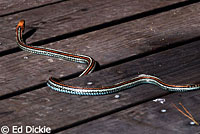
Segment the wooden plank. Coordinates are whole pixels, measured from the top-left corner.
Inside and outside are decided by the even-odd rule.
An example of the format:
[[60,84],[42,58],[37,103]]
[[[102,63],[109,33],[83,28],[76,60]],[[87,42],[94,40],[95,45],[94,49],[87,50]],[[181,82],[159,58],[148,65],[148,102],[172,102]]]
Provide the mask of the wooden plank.
[[[22,126],[31,125],[38,126],[36,125],[48,126],[55,130],[54,132],[62,130],[73,126],[77,124],[80,124],[105,115],[113,113],[119,110],[127,108],[159,97],[169,93],[153,85],[143,85],[118,93],[121,99],[115,99],[114,95],[98,96],[83,96],[69,95],[52,91],[47,87],[43,88],[7,99],[0,101],[1,117],[0,126],[5,124],[9,126],[18,125]],[[169,83],[177,84],[186,83],[195,83],[199,82],[199,75],[200,60],[199,56],[200,46],[199,46],[200,41],[171,49],[122,64],[99,71],[87,76],[73,79],[65,82],[71,85],[95,87],[105,85],[110,85],[114,83],[132,78],[141,73],[150,74],[157,76]],[[93,85],[87,85],[87,82],[93,82]],[[194,92],[199,94],[199,91]]]
[[[200,110],[199,111],[200,103],[200,93],[198,90],[197,92],[181,93],[177,93],[168,95],[163,98],[167,101],[163,104],[156,103],[152,101],[139,105],[103,118],[98,119],[70,129],[61,132],[58,134],[69,134],[73,133],[80,134],[82,133],[87,134],[94,134],[92,133],[100,134],[104,133],[109,134],[115,133],[122,134],[127,133],[125,134],[130,134],[134,133],[143,134],[186,134],[192,133],[193,134],[200,134],[200,127],[195,125],[190,124],[191,120],[184,116],[173,107],[172,104],[173,103],[180,107],[181,106],[177,104],[180,102],[188,109],[195,119],[199,121],[200,115],[199,116]],[[164,109],[167,110],[164,114],[160,111]]]
[[1,0],[0,3],[0,17],[8,16],[11,15],[26,11],[35,9],[46,6],[56,4],[62,2],[64,1],[62,0],[53,0],[37,1],[27,0],[25,1],[21,0],[10,2],[12,1],[5,1]]
[[[143,12],[167,6],[171,4],[175,4],[180,2],[187,1],[184,3],[192,3],[185,0],[179,0],[167,1],[169,0],[162,1],[164,0],[157,1],[151,0],[147,2],[144,0],[122,0],[117,0],[113,1],[105,0],[100,1],[98,0],[86,1],[76,0],[68,1],[32,10],[26,12],[22,12],[17,14],[6,17],[4,17],[0,20],[1,32],[0,40],[1,42],[0,48],[0,52],[4,52],[4,51],[12,48],[16,48],[15,33],[15,27],[20,19],[25,19],[28,25],[27,30],[36,29],[37,32],[27,40],[33,42],[41,41],[40,43],[44,43],[44,42],[40,40],[47,39],[54,42],[58,39],[62,38],[66,38],[74,34],[69,34],[69,33],[77,31],[104,23],[109,22],[120,19],[125,17],[137,15]],[[9,50],[6,54],[11,52]],[[51,38],[55,36],[57,38]],[[171,6],[174,7],[176,8],[176,6]],[[139,17],[143,17],[142,15]]]
[[[110,66],[115,64],[125,62],[140,55],[141,56],[147,54],[152,51],[157,50],[164,49],[170,47],[174,47],[181,44],[180,42],[184,43],[184,41],[190,42],[190,40],[193,40],[200,35],[200,18],[198,17],[200,13],[200,9],[198,4],[194,4],[189,6],[181,8],[164,13],[153,16],[151,16],[133,21],[86,34],[75,37],[57,42],[54,44],[51,43],[44,46],[48,47],[69,52],[89,55],[95,59],[102,66],[108,65]],[[74,63],[65,62],[43,56],[36,55],[23,52],[16,53],[1,57],[0,63],[1,79],[1,87],[5,90],[0,90],[0,96],[16,91],[20,91],[24,89],[24,88],[28,88],[27,91],[34,89],[29,87],[34,86],[43,83],[51,76],[59,77],[66,76],[70,75],[82,70],[85,67]],[[28,57],[28,59],[24,59],[24,57]]]

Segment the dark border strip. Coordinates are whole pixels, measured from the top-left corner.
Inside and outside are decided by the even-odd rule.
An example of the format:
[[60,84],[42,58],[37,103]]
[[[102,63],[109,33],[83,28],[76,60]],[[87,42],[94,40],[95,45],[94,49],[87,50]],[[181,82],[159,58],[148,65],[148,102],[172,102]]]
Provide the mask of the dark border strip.
[[[100,66],[99,66],[97,62],[97,68],[93,72],[98,71],[111,67],[118,65],[123,64],[127,62],[131,61],[148,56],[171,49],[185,45],[193,42],[200,41],[200,36],[199,36],[185,41],[183,41],[177,42],[164,47],[160,47],[152,51],[148,51],[137,55],[132,56],[116,61],[115,61],[111,63]],[[21,89],[17,91],[0,96],[0,100],[2,100],[13,97],[14,96],[20,95],[24,93],[39,89],[47,86],[46,83],[46,82],[29,87],[25,88],[26,89]],[[63,81],[71,79],[78,77],[81,73],[82,72],[78,72],[70,75],[59,78],[62,82]]]
[[58,1],[46,4],[40,5],[38,6],[25,9],[12,12],[0,15],[0,17],[4,17],[12,15],[23,12],[35,9],[44,7],[56,4],[61,3],[66,1],[70,1],[68,0],[60,0]]
[[[131,21],[145,17],[158,14],[159,13],[165,12],[178,8],[182,7],[196,3],[200,2],[200,1],[192,0],[190,1],[186,1],[174,4],[159,8],[144,12],[140,13],[130,16],[122,18],[108,22],[101,24],[93,26],[79,30],[78,30],[68,33],[60,35],[46,39],[35,42],[30,44],[31,45],[35,45],[39,46],[50,43],[54,42],[68,38],[74,37],[80,35],[95,31],[106,28]],[[0,57],[3,56],[15,53],[16,52],[23,51],[16,47],[14,48],[0,52]]]

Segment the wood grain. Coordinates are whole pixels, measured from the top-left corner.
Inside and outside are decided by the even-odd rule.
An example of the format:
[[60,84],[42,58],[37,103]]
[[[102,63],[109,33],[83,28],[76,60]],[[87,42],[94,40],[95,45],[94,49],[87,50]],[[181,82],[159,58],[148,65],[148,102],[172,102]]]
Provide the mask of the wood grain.
[[[184,116],[173,107],[171,103],[174,103],[181,108],[178,103],[180,102],[188,109],[195,119],[199,121],[200,115],[199,116],[200,109],[199,111],[200,103],[200,93],[198,90],[197,92],[181,93],[174,93],[163,97],[167,101],[163,104],[156,103],[152,101],[136,106],[132,107],[128,109],[100,119],[69,129],[65,131],[60,132],[59,134],[69,134],[73,133],[80,134],[82,133],[87,134],[94,134],[92,133],[101,134],[103,133],[108,134],[115,133],[122,134],[126,133],[127,134],[137,133],[148,134],[189,134],[187,133],[199,134],[200,130],[199,126],[194,125],[190,125],[191,120],[190,120]],[[164,114],[160,111],[164,109],[167,110]]]
[[[106,0],[98,1],[100,0],[94,0],[90,1],[90,0],[85,1],[77,0],[71,0],[67,1],[42,7],[27,11],[18,13],[13,15],[9,15],[8,17],[3,17],[0,20],[1,31],[0,38],[1,45],[0,46],[0,52],[4,52],[4,51],[9,49],[16,48],[15,34],[14,29],[20,19],[25,19],[28,25],[27,29],[28,31],[32,29],[37,29],[37,32],[27,41],[35,42],[40,41],[44,39],[48,39],[52,37],[61,36],[65,35],[69,33],[87,28],[115,20],[123,18],[129,16],[133,16],[137,14],[158,8],[164,7],[176,3],[182,2],[185,0],[175,0],[171,1],[165,0],[166,1],[161,0],[157,1],[151,0],[147,2],[144,0],[125,0],[122,2],[119,0],[112,1]],[[28,4],[29,2],[25,3],[27,4],[22,4],[22,6]],[[53,38],[53,42],[57,41]]]
[[5,1],[1,0],[0,3],[0,17],[3,17],[15,14],[22,12],[23,12],[35,9],[46,6],[56,4],[61,2],[64,0],[51,0],[39,1],[25,0],[27,1],[22,0],[12,1]]
[[[175,46],[184,44],[184,43],[197,38],[200,34],[199,25],[200,21],[199,17],[199,9],[200,9],[198,4],[194,4],[189,6],[181,8],[164,13],[140,19],[104,29],[75,37],[68,39],[45,45],[45,47],[50,47],[52,48],[69,52],[89,55],[95,59],[102,66],[111,66],[116,64],[114,63],[119,63],[127,62],[131,60],[144,53],[151,52],[156,50],[160,51],[160,48],[167,48]],[[30,87],[43,83],[44,86],[46,81],[50,76],[58,77],[58,78],[72,74],[76,73],[82,70],[85,67],[78,64],[60,61],[61,60],[53,59],[48,57],[31,54],[23,52],[16,53],[1,57],[0,64],[0,70],[1,74],[0,84],[2,89],[5,89],[0,91],[0,96],[17,91],[25,90],[25,87],[27,91],[33,89],[28,87]]]
[[[69,127],[76,126],[76,124],[80,124],[118,111],[121,109],[125,109],[151,100],[162,96],[168,94],[168,92],[164,91],[157,87],[152,85],[143,85],[118,93],[121,99],[115,99],[114,95],[98,96],[94,97],[90,96],[78,96],[59,93],[52,91],[47,87],[43,88],[7,99],[0,101],[1,117],[0,125],[4,125],[7,124],[8,126],[17,125],[35,125],[48,126],[58,132]],[[93,86],[110,85],[119,81],[128,79],[142,73],[154,75],[159,77],[165,81],[172,84],[195,83],[199,83],[199,73],[200,61],[199,56],[200,46],[199,46],[199,41],[154,54],[132,61],[95,72],[90,75],[73,79],[65,82],[71,85],[86,86],[89,81],[93,82]],[[134,114],[130,114],[131,117],[139,120],[143,120],[144,116],[135,117]],[[147,116],[148,125],[152,117]],[[199,94],[199,91],[195,91],[194,94]],[[160,123],[164,124],[164,120]],[[170,131],[174,132],[173,129]]]
[[[51,76],[64,79],[66,80],[62,83],[84,87],[98,87],[110,85],[133,78],[139,74],[148,74],[157,76],[167,83],[172,84],[177,84],[200,83],[199,77],[200,59],[200,48],[199,44],[200,35],[199,2],[182,0],[167,1],[124,0],[123,2],[120,0],[113,1],[105,0],[101,1],[93,0],[82,1],[78,0],[26,1],[20,0],[16,2],[4,1],[0,1],[0,24],[1,28],[0,35],[0,109],[0,126],[7,125],[10,127],[14,125],[21,126],[47,126],[52,128],[54,133],[87,133],[85,134],[96,133],[161,133],[179,134],[188,133],[200,133],[199,127],[189,125],[190,120],[179,113],[171,104],[181,102],[188,108],[197,121],[199,117],[199,91],[184,93],[171,93],[163,90],[153,85],[142,85],[115,94],[103,96],[77,96],[55,92],[46,86],[46,80]],[[28,38],[27,42],[33,45],[40,45],[73,53],[78,53],[92,56],[100,65],[99,70],[87,76],[77,78],[78,74],[85,66],[43,56],[31,54],[21,51],[17,46],[15,40],[15,26],[20,19],[25,19],[27,23],[25,38]],[[151,101],[160,97],[165,98],[166,102],[164,105]],[[161,109],[166,109],[167,113],[161,113]],[[120,95],[117,100],[114,95]],[[92,81],[92,86],[87,83]]]

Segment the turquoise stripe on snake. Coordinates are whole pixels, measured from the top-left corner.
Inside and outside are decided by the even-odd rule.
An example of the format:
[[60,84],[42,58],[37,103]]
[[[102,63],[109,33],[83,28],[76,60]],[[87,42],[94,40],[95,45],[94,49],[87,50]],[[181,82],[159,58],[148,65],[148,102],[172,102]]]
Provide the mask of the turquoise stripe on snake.
[[[52,89],[59,92],[71,94],[76,95],[105,95],[114,93],[128,89],[141,84],[153,84],[158,86],[165,90],[169,91],[182,92],[195,90],[200,89],[200,84],[177,85],[170,85],[165,83],[158,78],[154,76],[143,74],[142,74],[128,81],[118,83],[111,86],[102,87],[96,88],[89,88],[81,87],[71,86],[58,82],[55,78],[51,77],[47,82],[47,85]],[[25,26],[25,22],[26,21],[22,20],[18,23],[16,30],[16,38],[18,46],[23,50],[31,53],[48,56],[78,63],[85,64],[87,65],[86,69],[78,76],[80,77],[84,75],[87,75],[93,72],[95,68],[96,64],[96,62],[92,57],[85,55],[76,54],[65,52],[58,50],[47,48],[36,46],[31,46],[26,44],[23,39],[23,33]]]

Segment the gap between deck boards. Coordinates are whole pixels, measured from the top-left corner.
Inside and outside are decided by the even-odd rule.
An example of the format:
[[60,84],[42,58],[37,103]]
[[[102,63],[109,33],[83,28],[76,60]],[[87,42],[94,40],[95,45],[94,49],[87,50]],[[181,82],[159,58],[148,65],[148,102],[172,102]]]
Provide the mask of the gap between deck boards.
[[[198,37],[184,41],[177,42],[172,44],[170,44],[167,46],[161,47],[156,49],[152,51],[148,51],[140,54],[129,57],[127,57],[127,58],[112,62],[108,64],[105,64],[101,66],[94,70],[94,72],[102,70],[108,68],[113,67],[117,65],[123,64],[128,62],[134,60],[141,58],[143,58],[147,56],[165,51],[171,49],[181,46],[182,46],[189,43],[195,42],[199,40],[200,40],[200,37]],[[47,86],[46,82],[42,82],[44,83],[39,83],[39,84],[16,91],[3,95],[0,96],[0,100],[7,99],[14,96],[26,93],[27,92],[33,91]],[[63,81],[72,79],[78,77],[81,73],[81,71],[70,75],[59,78],[59,79],[63,80]]]
[[[190,6],[154,16],[149,17],[139,20],[119,25],[96,32],[85,34],[81,36],[76,37],[69,40],[63,40],[63,43],[55,44],[56,49],[61,49],[66,47],[65,44],[71,43],[76,45],[71,46],[67,46],[68,52],[77,53],[76,48],[80,49],[79,53],[85,53],[82,49],[89,47],[87,53],[99,62],[101,63],[101,69],[108,68],[119,64],[128,62],[157,52],[185,44],[199,40],[199,37],[194,37],[199,35],[198,26],[199,19],[195,17],[194,12],[197,12],[198,5],[194,5],[196,4]],[[11,75],[6,76],[5,80],[10,82],[3,85],[6,90],[1,90],[2,96],[7,95],[1,98],[4,99],[16,95],[11,93],[17,91],[16,94],[21,94],[30,90],[35,90],[36,88],[45,86],[44,82],[48,78],[47,74],[48,75],[56,76],[54,75],[61,73],[60,70],[64,72],[66,77],[62,79],[68,79],[67,75],[72,74],[73,77],[70,77],[70,79],[76,77],[80,73],[72,69],[77,66],[71,66],[71,64],[66,63],[69,69],[71,67],[70,73],[68,69],[64,69],[61,67],[56,66],[56,64],[60,64],[65,65],[62,61],[56,60],[52,63],[48,62],[46,56],[33,55],[23,52],[11,55],[3,56],[1,62],[3,66],[6,66],[3,74],[9,71],[14,73],[6,73]],[[31,79],[24,79],[22,75],[23,73],[26,77],[31,75],[30,72],[34,71],[32,74],[34,75],[33,79],[35,83],[31,82],[30,83]],[[161,20],[164,21],[166,17],[171,19],[170,23],[165,23],[160,26],[159,24]],[[140,31],[141,28],[136,26],[142,23],[147,27],[144,30]],[[22,60],[23,56],[25,56],[29,54],[32,58],[29,59],[29,61]],[[112,52],[116,52],[116,49],[121,52],[124,52],[113,57]],[[48,72],[49,68],[45,67],[50,65],[50,69],[56,68],[55,73]],[[176,26],[182,28],[178,34],[177,32]],[[81,40],[85,40],[85,43],[89,46],[84,46]],[[45,72],[41,73],[37,73],[37,71],[41,72],[41,68]],[[180,15],[176,14],[174,17],[174,12],[179,12]],[[105,55],[113,58],[104,58],[104,54]],[[109,47],[108,51],[100,48],[105,48]],[[43,78],[35,79],[38,75]],[[157,30],[153,32],[149,27]],[[137,42],[137,39],[142,39],[142,41]],[[124,45],[125,46],[130,49],[125,48],[121,49]],[[22,80],[14,80],[15,77]],[[118,41],[118,36],[122,37]],[[35,67],[30,66],[34,63]],[[100,40],[102,42],[93,42]],[[96,57],[95,58],[96,54],[101,56]],[[48,44],[47,47],[48,47],[52,44]],[[12,61],[12,64],[7,62]],[[159,18],[158,21],[154,19]],[[182,22],[181,25],[177,23]],[[13,72],[13,69],[16,71],[18,72]],[[110,42],[111,39],[114,43]],[[108,38],[105,40],[106,36]],[[93,46],[97,44],[94,48]],[[99,49],[97,47],[100,45]],[[151,22],[155,24],[149,23]],[[122,31],[126,31],[125,33]]]
[[0,17],[4,17],[16,14],[27,11],[32,10],[39,8],[42,8],[43,7],[52,5],[64,2],[68,1],[70,0],[57,0],[59,1],[51,2],[41,5],[37,6],[24,9],[15,11],[13,12],[9,12],[4,14],[0,14]]
[[[57,129],[53,131],[62,134],[73,134],[71,133],[82,134],[84,131],[84,134],[93,134],[94,132],[97,134],[107,133],[108,132],[114,134],[114,133],[127,134],[132,134],[133,132],[137,134],[190,134],[188,133],[195,134],[200,134],[200,130],[199,126],[190,124],[191,120],[184,116],[175,108],[174,108],[172,104],[176,104],[178,107],[180,102],[185,106],[198,122],[200,117],[199,113],[199,109],[200,103],[199,104],[200,96],[199,98],[200,92],[196,91],[197,92],[189,92],[184,94],[180,93],[175,93],[164,96],[160,96],[166,101],[162,104],[158,103],[160,102],[149,101],[141,104],[115,113],[107,116],[83,123],[78,124],[73,127],[65,129]],[[162,110],[167,110],[163,113]]]
[[[102,65],[99,69],[100,70],[108,68],[125,63],[130,61],[148,56],[173,48],[177,48],[180,46],[187,45],[188,43],[192,43],[199,40],[200,37],[198,36],[191,39],[185,40],[170,44],[167,46],[161,47],[156,49],[152,51],[147,51],[147,52],[125,58],[118,61],[115,61],[111,63]],[[107,116],[127,109],[132,107],[138,105],[145,103],[155,98],[160,97],[171,94],[172,93],[162,93],[164,94],[159,94],[158,96],[146,99],[144,99],[135,103],[133,103],[108,111],[104,112],[97,115],[92,116],[86,119],[80,120],[71,124],[67,125],[63,127],[58,127],[52,131],[54,132],[58,132],[71,128],[78,126],[91,121]],[[20,95],[24,93],[38,89],[46,86],[45,83],[40,83],[40,84],[30,87],[8,94],[1,96],[0,95],[0,100],[7,99],[13,97],[17,96],[15,95]],[[63,80],[67,80],[78,76],[79,71],[69,76],[63,77]],[[20,51],[18,50],[14,50],[17,48],[14,48],[9,50],[11,51],[4,55],[6,55],[11,54]],[[52,43],[53,42],[54,42],[53,40],[56,40],[56,38],[53,39],[52,38],[46,39],[48,44],[49,39],[52,39]],[[68,38],[69,35],[67,33],[67,36],[65,33],[65,37],[63,39],[67,38]],[[114,26],[121,23],[113,23]],[[84,31],[83,33],[75,35],[74,36],[84,34]],[[63,34],[60,38],[58,35],[59,39],[58,40],[62,39],[61,37],[63,37]],[[39,45],[43,45],[42,42],[43,41],[38,41],[42,43]],[[99,24],[102,25],[108,25],[105,23],[103,24]],[[112,25],[108,26],[108,27],[112,26]],[[99,30],[98,28],[95,30]],[[73,36],[70,35],[72,38]],[[104,27],[105,26],[101,27],[104,28]],[[109,21],[108,23],[110,23]],[[94,27],[96,27],[95,25]]]
[[[41,91],[34,91],[35,93],[31,95],[27,93],[26,95],[11,98],[13,99],[8,99],[1,101],[1,108],[5,105],[10,103],[10,106],[8,110],[14,110],[15,118],[16,120],[22,119],[18,112],[22,109],[18,109],[18,105],[24,107],[25,109],[23,117],[23,121],[25,124],[27,119],[28,113],[26,112],[32,112],[40,110],[41,114],[45,111],[43,106],[48,107],[48,106],[55,107],[51,110],[45,109],[51,113],[46,113],[51,120],[55,118],[51,116],[55,116],[59,119],[58,121],[63,120],[63,122],[68,123],[68,125],[62,126],[63,124],[56,127],[56,129],[53,129],[53,132],[59,132],[68,128],[70,128],[76,125],[80,125],[83,123],[91,121],[89,120],[94,120],[111,114],[116,112],[120,110],[124,110],[128,108],[132,105],[132,106],[139,105],[138,103],[142,103],[154,98],[169,94],[168,92],[164,92],[155,87],[152,90],[146,88],[143,93],[142,92],[144,88],[140,86],[135,88],[140,96],[138,96],[134,90],[129,90],[121,92],[121,96],[126,96],[124,99],[122,98],[116,102],[111,99],[111,95],[100,97],[102,98],[92,97],[82,97],[70,96],[70,98],[66,97],[66,94],[58,94],[50,93],[47,95]],[[122,69],[121,67],[127,68],[127,66],[131,67],[133,63],[137,63],[135,67],[138,71],[141,66],[144,66],[140,69],[144,71],[144,68],[152,67],[152,73],[158,72],[162,77],[170,75],[176,78],[169,77],[171,82],[176,79],[178,83],[182,81],[188,81],[185,76],[189,73],[193,72],[196,77],[198,77],[198,65],[195,70],[195,63],[199,63],[199,59],[197,59],[198,55],[199,45],[199,41],[196,42],[179,47],[153,55],[151,55],[147,58],[139,59],[136,61],[129,62],[123,65],[115,66],[115,68]],[[64,120],[64,119],[72,118],[72,120],[77,120],[76,115],[71,115],[69,111],[66,111],[73,107],[75,111],[79,107],[79,103],[83,105],[81,109],[86,111],[77,114],[84,114],[79,117],[79,121]],[[88,76],[71,80],[75,84],[80,83],[80,79],[84,80],[84,79],[88,81],[90,77],[100,76],[100,80],[104,74],[101,74],[99,71]],[[24,103],[24,106],[20,103],[23,102],[25,98],[29,100],[26,103],[30,103],[33,105],[32,109],[27,108]],[[38,96],[38,92],[46,96],[46,97],[52,101],[43,102],[41,96]],[[64,117],[62,116],[63,112],[56,112],[59,107],[62,107],[67,113]],[[149,95],[151,94],[153,96],[144,96],[144,92],[145,92],[150,90]],[[89,112],[93,113],[93,110],[101,113],[92,115]],[[180,70],[185,69],[190,72],[184,74],[185,70],[182,71]],[[162,70],[166,70],[167,67],[169,72],[162,72]],[[162,62],[164,66],[157,68]],[[190,75],[187,77],[190,79],[194,77],[194,76]],[[135,72],[136,71],[129,68],[128,67],[129,71]],[[183,77],[185,80],[181,80],[177,77]],[[93,108],[95,109],[91,110],[87,108],[88,104],[91,109]],[[145,61],[149,66],[143,65]],[[29,117],[37,118],[31,114]],[[138,99],[143,96],[143,98],[142,100],[138,100]],[[37,124],[43,123],[38,120]],[[182,63],[185,65],[182,66],[178,66]],[[114,69],[107,69],[108,72]],[[87,119],[84,115],[90,116]],[[13,117],[8,121],[12,122]],[[110,108],[113,104],[115,108]],[[191,81],[200,82],[197,80],[193,80]],[[76,105],[70,102],[76,102]],[[192,65],[193,69],[188,69],[191,67]],[[105,69],[103,72],[107,74]],[[53,122],[45,122],[50,124]],[[55,122],[57,125],[61,123]],[[71,126],[69,122],[73,122]],[[173,71],[178,70],[178,73]],[[105,100],[108,102],[105,105]],[[8,113],[7,117],[11,116]],[[106,109],[105,106],[110,106],[108,107]],[[98,111],[99,108],[102,112]],[[152,61],[158,61],[153,63]],[[153,67],[155,63],[157,65]],[[55,97],[59,95],[61,97]],[[169,62],[170,64],[165,64]],[[69,107],[68,103],[71,105]],[[106,112],[101,110],[106,110]],[[172,61],[174,62],[172,65]],[[93,105],[90,103],[94,103]],[[84,83],[81,84],[85,85]],[[56,105],[61,104],[58,106]],[[175,68],[172,67],[175,66]]]
[[[158,98],[163,98],[168,97],[169,99],[169,96],[173,94],[178,94],[175,92],[166,92],[168,93],[163,93],[157,96],[151,97],[153,98],[144,99],[141,101],[134,103],[129,104],[115,109],[113,109],[109,111],[107,111],[103,113],[96,115],[86,119],[75,122],[71,124],[67,125],[63,127],[57,128],[52,130],[52,133],[58,133],[63,131],[63,133],[67,132],[68,129],[73,129],[71,128],[75,129],[75,127],[82,126],[80,125],[86,124],[90,122],[92,122],[101,118],[104,118],[117,113],[121,113],[123,111],[127,111],[127,110],[136,106],[138,106],[146,103]],[[170,47],[172,48],[166,49],[168,50],[176,47]],[[161,53],[166,50],[162,50],[161,52],[160,50]],[[189,45],[189,43],[190,43],[192,42],[187,42],[188,43],[187,45]],[[195,90],[193,93],[190,94],[194,94]],[[148,56],[150,55],[145,55]],[[200,40],[199,38],[198,40]],[[194,42],[195,44],[195,41]]]
[[91,122],[95,120],[97,120],[101,118],[106,117],[110,115],[115,114],[119,112],[121,112],[130,108],[136,106],[143,104],[158,98],[161,98],[168,95],[172,94],[174,93],[167,92],[169,93],[164,93],[162,94],[151,98],[145,99],[136,103],[134,103],[127,105],[114,109],[105,112],[95,116],[93,116],[89,118],[75,122],[66,126],[58,128],[52,130],[52,133],[57,133],[63,131],[65,131],[72,128],[82,125],[86,123]]
[[[93,26],[78,30],[64,34],[49,38],[34,42],[29,45],[35,45],[39,46],[58,41],[69,38],[84,34],[95,31],[110,27],[124,23],[138,19],[153,15],[154,15],[165,12],[178,8],[179,8],[196,3],[200,2],[198,1],[182,1],[184,2],[174,3],[176,4],[167,5],[167,6],[154,9],[129,16],[122,18],[114,20],[100,24]],[[23,51],[17,47],[16,47],[6,50],[0,52],[0,57],[11,54],[21,51]],[[61,1],[57,1],[59,2],[55,2],[52,4],[63,2]]]

